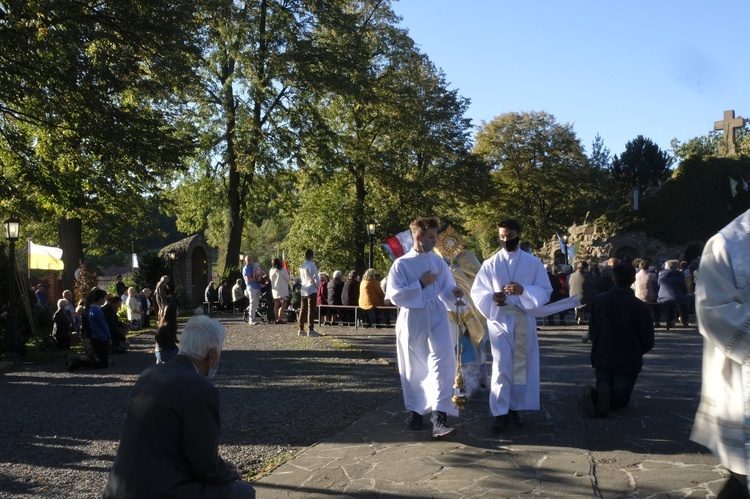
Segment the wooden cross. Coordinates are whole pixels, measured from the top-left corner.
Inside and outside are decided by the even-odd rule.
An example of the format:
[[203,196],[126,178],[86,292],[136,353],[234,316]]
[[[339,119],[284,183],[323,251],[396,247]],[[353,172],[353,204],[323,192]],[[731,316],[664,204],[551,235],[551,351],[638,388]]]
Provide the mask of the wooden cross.
[[736,141],[735,130],[745,126],[745,119],[739,117],[735,118],[735,110],[724,111],[724,119],[721,121],[716,121],[714,125],[714,130],[724,130],[724,150],[726,155],[736,155]]

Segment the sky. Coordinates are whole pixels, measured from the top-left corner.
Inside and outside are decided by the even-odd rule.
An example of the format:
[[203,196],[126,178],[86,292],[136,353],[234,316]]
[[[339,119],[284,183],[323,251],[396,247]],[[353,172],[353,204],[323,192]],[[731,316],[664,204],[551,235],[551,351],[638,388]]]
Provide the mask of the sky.
[[506,112],[545,111],[554,115],[558,123],[570,123],[588,154],[597,132],[613,155],[623,153],[626,143],[641,134],[669,152],[673,137],[683,142],[710,132],[726,110],[734,109],[737,116],[750,117],[750,52],[747,42],[750,0],[535,0],[394,0],[392,7],[417,45],[444,74],[450,88],[472,101],[467,113],[476,127]]

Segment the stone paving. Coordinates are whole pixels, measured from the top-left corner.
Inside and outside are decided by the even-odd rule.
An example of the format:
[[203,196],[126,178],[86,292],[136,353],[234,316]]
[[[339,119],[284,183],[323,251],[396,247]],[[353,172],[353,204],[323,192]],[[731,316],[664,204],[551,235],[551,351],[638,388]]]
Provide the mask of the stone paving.
[[[577,404],[584,385],[592,383],[594,375],[588,359],[590,344],[581,343],[582,326],[543,327],[540,332],[542,390],[540,411],[521,412],[526,426],[512,426],[499,435],[490,429],[493,420],[488,411],[486,393],[471,400],[459,418],[449,418],[449,424],[457,428],[458,434],[441,441],[432,441],[429,422],[421,432],[410,431],[401,399],[393,400],[351,425],[348,429],[303,451],[255,484],[259,498],[314,498],[335,496],[357,498],[513,498],[526,496],[580,498],[713,498],[726,478],[726,472],[707,450],[688,440],[699,397],[702,341],[696,329],[657,330],[656,347],[645,357],[644,368],[629,407],[600,419],[585,419]],[[395,364],[394,330],[326,327],[323,331]]]

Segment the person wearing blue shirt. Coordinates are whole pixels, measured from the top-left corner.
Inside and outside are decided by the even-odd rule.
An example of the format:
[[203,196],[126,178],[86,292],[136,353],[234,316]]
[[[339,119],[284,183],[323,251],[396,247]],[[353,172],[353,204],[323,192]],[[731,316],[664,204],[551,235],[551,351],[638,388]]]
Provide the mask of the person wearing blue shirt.
[[80,367],[86,367],[99,369],[108,367],[111,338],[110,330],[106,319],[101,309],[106,300],[107,292],[101,289],[94,289],[93,294],[92,303],[87,317],[88,326],[91,332],[91,339],[92,345],[95,355],[95,359],[84,359],[76,357],[71,360],[67,366],[67,371],[75,371]]

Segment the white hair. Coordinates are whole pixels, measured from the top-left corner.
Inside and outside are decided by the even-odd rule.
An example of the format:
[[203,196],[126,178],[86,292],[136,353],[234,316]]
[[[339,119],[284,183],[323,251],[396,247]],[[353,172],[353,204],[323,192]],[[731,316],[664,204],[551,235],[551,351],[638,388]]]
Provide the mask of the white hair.
[[62,309],[68,306],[69,304],[68,300],[64,299],[59,299],[57,302],[58,309]]
[[179,354],[200,359],[205,358],[210,350],[217,350],[219,353],[227,333],[225,328],[220,322],[205,315],[197,315],[189,319],[185,326],[180,338],[179,349]]
[[335,272],[334,270],[333,277],[334,279],[341,278],[342,278],[343,274],[341,270],[336,270]]

